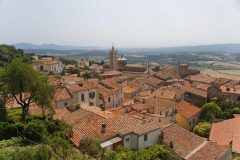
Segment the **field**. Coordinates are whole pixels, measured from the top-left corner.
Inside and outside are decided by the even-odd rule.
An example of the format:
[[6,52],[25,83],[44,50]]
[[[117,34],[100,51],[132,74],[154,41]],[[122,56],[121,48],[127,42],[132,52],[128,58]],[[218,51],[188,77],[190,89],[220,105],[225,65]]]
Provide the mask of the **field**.
[[202,68],[201,73],[209,75],[213,77],[222,78],[224,78],[236,80],[240,80],[240,70],[219,70],[207,69],[203,69]]

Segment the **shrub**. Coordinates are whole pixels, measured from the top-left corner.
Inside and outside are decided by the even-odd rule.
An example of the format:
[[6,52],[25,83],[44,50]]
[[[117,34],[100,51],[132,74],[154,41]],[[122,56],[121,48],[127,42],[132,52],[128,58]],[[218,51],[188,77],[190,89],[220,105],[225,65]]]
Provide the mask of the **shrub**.
[[24,135],[29,139],[35,142],[41,142],[43,141],[45,136],[47,135],[47,131],[45,123],[42,121],[36,120],[34,120],[30,122],[25,126],[24,131]]
[[29,122],[33,120],[43,120],[43,122],[46,118],[46,116],[41,114],[37,115],[32,115],[26,116],[26,121]]
[[13,152],[12,153],[12,159],[17,160],[35,160],[34,154],[35,156],[35,150],[31,147],[25,147],[23,148],[18,148]]
[[20,121],[22,112],[21,109],[11,109],[7,110],[7,121],[10,123],[15,123]]
[[210,133],[211,127],[211,123],[207,122],[201,122],[199,123],[194,127],[193,132],[198,135],[202,137],[208,138]]
[[35,156],[35,160],[50,160],[52,156],[52,153],[50,148],[48,147],[50,146],[45,145],[41,145],[37,148],[34,158]]
[[100,143],[98,140],[90,138],[85,138],[81,140],[80,140],[79,144],[79,148],[80,150],[83,154],[87,154],[91,156],[96,157],[100,154],[101,150]]
[[17,126],[15,124],[9,123],[11,124],[7,124],[3,130],[2,128],[0,135],[0,139],[11,139],[9,138],[18,136]]
[[3,148],[5,148],[11,146],[20,145],[22,142],[22,138],[20,137],[12,137],[12,138],[8,140],[4,140],[0,141],[0,149]]

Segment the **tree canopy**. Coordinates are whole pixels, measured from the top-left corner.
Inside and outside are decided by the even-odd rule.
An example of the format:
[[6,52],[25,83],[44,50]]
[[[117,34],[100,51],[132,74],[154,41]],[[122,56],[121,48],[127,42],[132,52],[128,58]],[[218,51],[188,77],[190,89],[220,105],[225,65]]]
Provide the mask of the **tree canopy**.
[[17,49],[13,46],[5,45],[0,45],[0,67],[2,67],[6,64],[10,63],[13,59],[17,58],[21,59],[25,62],[31,62],[31,55],[25,54],[22,49]]
[[201,111],[200,120],[203,122],[211,122],[216,118],[223,118],[223,114],[221,109],[216,103],[212,102],[211,103],[207,103],[201,107]]
[[31,65],[23,62],[23,61],[19,59],[15,59],[10,64],[3,66],[5,67],[0,70],[0,78],[1,90],[5,93],[7,93],[11,95],[17,102],[22,108],[22,120],[25,121],[25,117],[28,112],[30,104],[35,102],[38,106],[42,107],[43,110],[47,108],[51,109],[51,100],[53,97],[53,87],[48,84],[48,80],[46,76],[42,75],[33,69]]
[[193,132],[198,135],[202,137],[208,138],[210,133],[211,127],[211,123],[207,122],[201,122],[199,123],[194,127]]

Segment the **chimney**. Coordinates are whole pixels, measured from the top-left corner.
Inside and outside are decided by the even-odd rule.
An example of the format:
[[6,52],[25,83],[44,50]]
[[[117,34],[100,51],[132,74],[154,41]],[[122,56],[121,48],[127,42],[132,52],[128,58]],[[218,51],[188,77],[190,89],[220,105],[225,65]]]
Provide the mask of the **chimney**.
[[170,148],[173,148],[174,146],[174,144],[172,140],[169,144]]
[[103,135],[106,131],[106,123],[102,123],[101,132]]

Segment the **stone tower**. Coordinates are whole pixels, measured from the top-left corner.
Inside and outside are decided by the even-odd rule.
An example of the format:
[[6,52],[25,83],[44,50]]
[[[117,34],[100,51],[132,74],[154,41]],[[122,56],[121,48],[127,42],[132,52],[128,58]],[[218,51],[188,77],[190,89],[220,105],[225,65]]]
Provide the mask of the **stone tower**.
[[114,44],[111,49],[109,51],[109,55],[110,65],[110,69],[115,70],[117,70],[117,60],[118,58],[117,53],[117,49],[114,48]]

